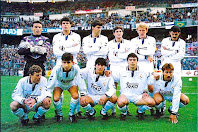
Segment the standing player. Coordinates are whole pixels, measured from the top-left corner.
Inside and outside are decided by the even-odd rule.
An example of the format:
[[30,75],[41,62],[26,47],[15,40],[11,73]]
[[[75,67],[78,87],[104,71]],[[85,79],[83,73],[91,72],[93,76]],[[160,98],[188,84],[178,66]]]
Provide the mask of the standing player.
[[76,59],[78,51],[79,52],[81,44],[81,38],[79,34],[75,33],[70,30],[72,23],[72,21],[67,17],[63,17],[60,21],[60,23],[62,27],[63,31],[60,33],[56,34],[53,38],[53,52],[57,59],[56,64],[57,65],[61,65],[61,56],[66,52],[73,54],[74,58],[74,62],[77,63],[77,59]]
[[137,27],[137,29],[138,37],[132,39],[131,42],[131,46],[133,50],[131,51],[134,52],[134,50],[140,60],[138,62],[139,70],[142,71],[146,72],[148,76],[154,71],[153,58],[154,52],[155,54],[156,46],[156,42],[155,38],[154,38],[150,36],[146,35],[148,31],[148,25],[145,24],[147,23],[140,23]]
[[47,80],[46,78],[42,76],[42,70],[40,66],[36,65],[32,65],[29,69],[29,76],[24,77],[21,79],[19,81],[12,95],[12,99],[14,100],[10,105],[11,110],[15,115],[19,117],[20,121],[23,126],[28,124],[29,121],[28,114],[31,111],[36,111],[36,115],[35,113],[32,120],[36,123],[40,123],[41,121],[42,116],[49,110],[51,103],[51,93],[47,91],[46,87],[47,85]]
[[99,20],[95,20],[91,25],[92,31],[93,32],[89,35],[83,38],[82,43],[83,51],[87,56],[88,61],[87,62],[86,67],[89,68],[93,67],[96,59],[99,57],[105,58],[106,59],[108,51],[107,42],[108,44],[108,38],[105,36],[101,35],[101,32],[102,24]]
[[61,110],[62,104],[62,100],[61,95],[64,89],[65,90],[69,90],[67,91],[71,94],[70,109],[69,115],[69,119],[73,124],[73,122],[77,122],[76,115],[75,117],[74,112],[76,108],[78,102],[78,98],[79,98],[77,85],[79,86],[82,91],[86,88],[84,80],[81,78],[80,73],[80,69],[77,64],[73,64],[73,56],[71,53],[67,53],[67,52],[62,55],[62,65],[58,65],[54,67],[51,74],[49,78],[48,85],[47,87],[53,91],[53,101],[55,109],[55,115],[57,122],[62,122],[63,118],[63,114]]
[[29,76],[28,71],[31,66],[35,64],[35,65],[39,65],[42,69],[42,74],[44,77],[45,73],[45,68],[44,63],[46,60],[47,51],[49,50],[50,46],[49,38],[46,37],[41,35],[42,29],[42,24],[40,21],[37,21],[33,22],[31,29],[33,33],[32,35],[24,37],[20,44],[19,43],[19,47],[18,54],[20,55],[24,55],[24,59],[26,60],[25,69],[24,67],[24,72],[23,76]]
[[104,58],[97,58],[95,62],[95,68],[91,69],[87,69],[87,68],[82,71],[82,75],[86,80],[88,84],[88,92],[86,96],[81,96],[80,101],[81,106],[88,112],[88,120],[94,120],[94,116],[96,112],[94,108],[93,107],[97,104],[103,105],[103,107],[100,113],[103,117],[102,119],[107,121],[108,117],[107,111],[113,107],[114,107],[115,104],[117,100],[116,91],[113,78],[112,77],[108,77],[104,74],[106,65],[106,62]]
[[[123,38],[123,35],[124,31],[123,27],[119,26],[116,26],[113,30],[113,35],[116,37],[108,43],[108,48],[109,54],[108,52],[108,57],[110,61],[110,70],[112,71],[123,70],[126,68],[127,64],[127,57],[130,52],[129,53],[130,49],[130,41]],[[112,115],[114,116],[116,111],[116,109],[113,109]],[[127,116],[128,115],[131,115],[128,110]],[[117,83],[115,84],[116,86],[117,88]]]
[[162,41],[161,46],[162,61],[162,65],[166,63],[172,63],[174,67],[175,71],[174,71],[180,78],[181,76],[181,59],[183,59],[185,54],[185,49],[186,45],[185,41],[179,38],[181,31],[180,27],[174,26],[173,26],[170,31],[169,33],[171,37],[164,38]]
[[127,110],[127,105],[130,103],[132,103],[138,106],[138,110],[137,111],[139,120],[140,119],[144,119],[144,117],[143,115],[145,110],[149,109],[148,105],[149,106],[153,106],[155,105],[155,101],[151,98],[147,92],[147,75],[143,71],[139,71],[137,66],[138,60],[137,54],[131,53],[127,56],[128,65],[125,70],[117,73],[113,72],[114,79],[116,82],[120,82],[120,89],[121,93],[117,100],[118,108],[121,111],[120,120],[126,120]]
[[155,77],[155,80],[153,84],[154,86],[155,91],[156,91],[153,97],[156,103],[156,107],[157,111],[156,116],[159,117],[160,117],[159,109],[163,107],[163,101],[166,100],[172,102],[172,106],[170,106],[168,110],[170,114],[169,119],[173,123],[177,123],[178,121],[178,111],[179,107],[183,107],[187,105],[189,103],[189,99],[185,94],[181,93],[182,83],[181,77],[177,76],[178,75],[174,73],[174,68],[172,64],[170,63],[165,63],[162,68],[162,75],[158,76]]
[[[72,24],[72,21],[67,17],[63,17],[60,21],[61,26],[63,31],[60,33],[56,34],[53,38],[53,52],[57,59],[56,64],[57,65],[61,65],[61,56],[66,52],[73,54],[74,59],[74,63],[77,63],[77,54],[80,50],[81,43],[81,39],[80,35],[76,33],[71,31],[70,29]],[[77,109],[77,114],[79,114],[78,117],[82,118],[80,109]],[[61,99],[62,101],[63,99],[63,93]],[[79,108],[80,107],[80,103],[78,103]]]

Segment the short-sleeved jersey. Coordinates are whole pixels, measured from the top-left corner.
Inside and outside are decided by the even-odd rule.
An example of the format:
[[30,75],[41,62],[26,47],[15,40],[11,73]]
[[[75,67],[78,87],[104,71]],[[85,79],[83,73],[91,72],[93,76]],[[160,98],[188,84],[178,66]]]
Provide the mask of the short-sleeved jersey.
[[[173,41],[172,42],[171,37],[166,37],[168,38],[165,38],[162,40],[161,47],[162,60],[166,62],[180,62],[182,58],[183,60],[185,53],[185,46],[186,48],[185,44],[186,45],[185,41],[179,38],[178,41]],[[166,47],[166,51],[164,48],[162,47]]]
[[133,71],[128,70],[128,67],[125,67],[127,68],[123,71],[119,72],[112,72],[113,77],[115,81],[116,82],[120,82],[120,93],[127,95],[139,95],[143,94],[143,92],[147,91],[147,77],[146,73],[145,73],[142,71],[137,71],[139,70]]
[[98,35],[100,36],[95,38],[93,37],[91,36],[93,35],[89,35],[85,37],[84,37],[82,41],[82,45],[83,51],[87,56],[88,61],[90,60],[94,60],[94,61],[99,57],[107,58],[106,57],[108,52],[108,48],[107,43],[108,43],[108,39],[107,37],[103,35]]
[[42,100],[48,96],[51,97],[51,93],[48,91],[46,85],[47,87],[47,80],[46,78],[42,76],[39,83],[37,84],[32,84],[30,80],[30,76],[27,76],[19,80],[15,89],[12,94],[12,99],[20,103],[21,104],[23,104],[24,100],[28,98],[33,98],[37,100],[37,103],[41,102]]
[[154,80],[152,81],[151,81],[154,87],[154,92],[159,92],[163,95],[166,96],[170,96],[174,97],[172,99],[172,111],[174,112],[178,112],[180,99],[182,86],[182,82],[181,78],[176,75],[174,75],[170,82],[164,81],[163,76],[164,75],[160,75],[160,79],[156,81],[153,76],[149,77]]
[[116,89],[114,83],[114,81],[112,77],[108,77],[104,75],[100,76],[101,75],[96,74],[94,69],[83,69],[82,71],[82,75],[85,80],[87,81],[88,87],[87,89],[88,93],[88,94],[95,95],[103,95],[105,94],[109,96],[109,97],[113,95],[114,93],[115,95]]
[[119,44],[119,42],[115,42],[117,41],[115,39],[111,40],[108,44],[108,48],[109,54],[108,52],[108,57],[110,61],[111,66],[112,65],[127,64],[127,57],[130,52],[131,44],[129,40],[123,39],[122,40]]
[[63,71],[62,65],[58,65],[54,67],[48,81],[47,88],[50,89],[51,93],[53,91],[54,87],[57,82],[62,85],[70,85],[73,81],[75,85],[79,87],[80,91],[86,91],[86,86],[84,80],[81,75],[79,66],[76,64],[72,66],[70,71],[68,72]]
[[74,62],[76,59],[78,51],[79,52],[81,44],[81,39],[80,35],[74,32],[70,31],[69,35],[64,35],[63,32],[56,34],[53,38],[53,51],[54,55],[58,58],[57,59],[56,65],[61,65],[61,59],[62,55],[66,52],[73,54],[74,58]]

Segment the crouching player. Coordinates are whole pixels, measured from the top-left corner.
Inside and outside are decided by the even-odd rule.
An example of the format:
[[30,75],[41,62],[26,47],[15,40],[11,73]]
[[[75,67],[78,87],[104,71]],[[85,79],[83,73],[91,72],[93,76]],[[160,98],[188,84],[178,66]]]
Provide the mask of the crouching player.
[[114,107],[115,104],[117,100],[116,91],[113,78],[111,77],[112,76],[108,77],[104,74],[105,72],[106,63],[104,58],[97,58],[95,62],[95,68],[91,69],[84,69],[84,71],[82,71],[82,75],[85,80],[86,80],[88,84],[88,89],[87,87],[88,92],[86,96],[81,96],[80,101],[81,106],[88,112],[88,120],[92,121],[93,120],[95,119],[94,116],[96,112],[94,108],[93,107],[97,104],[104,106],[100,112],[100,114],[103,116],[102,119],[107,121],[108,117],[107,111],[113,107]]
[[46,89],[47,84],[47,80],[46,78],[42,76],[42,71],[41,67],[37,65],[34,65],[29,68],[29,76],[24,77],[21,79],[19,81],[12,95],[12,99],[14,100],[10,105],[11,111],[17,116],[18,116],[20,121],[23,126],[28,124],[29,121],[28,114],[31,111],[36,111],[36,112],[33,117],[33,121],[38,124],[39,123],[41,122],[41,118],[44,118],[44,114],[49,110],[51,103],[51,93],[47,91],[47,87]]
[[182,86],[182,82],[181,77],[178,76],[174,74],[174,68],[172,64],[171,63],[167,63],[163,65],[162,70],[162,75],[154,76],[152,77],[156,79],[155,80],[153,84],[154,86],[155,91],[156,91],[153,97],[156,103],[156,116],[160,117],[160,114],[158,110],[162,107],[163,107],[162,102],[165,100],[172,102],[172,106],[169,107],[168,112],[170,113],[169,120],[173,123],[177,123],[178,121],[178,111],[179,107],[183,107],[187,105],[189,103],[189,99],[185,94],[181,93]]
[[147,92],[147,77],[146,73],[143,72],[138,70],[137,64],[138,62],[138,58],[136,54],[132,53],[130,53],[127,58],[128,64],[128,65],[125,70],[126,71],[119,72],[115,73],[117,72],[112,73],[116,82],[120,82],[120,91],[121,95],[119,96],[117,101],[118,109],[121,111],[120,120],[126,120],[127,110],[127,105],[130,103],[132,103],[138,106],[138,110],[137,111],[139,120],[140,119],[144,119],[144,117],[143,115],[145,110],[149,109],[148,105],[149,106],[154,106],[155,104],[155,103],[154,99],[149,96]]
[[80,72],[80,68],[76,65],[73,64],[73,55],[70,53],[64,53],[62,56],[62,65],[58,65],[54,67],[50,76],[49,79],[47,87],[52,92],[53,90],[53,102],[55,109],[55,115],[57,122],[62,122],[63,120],[63,114],[61,109],[62,105],[61,95],[64,89],[65,90],[69,90],[67,91],[71,94],[70,109],[69,115],[69,119],[73,124],[73,122],[77,122],[76,116],[74,114],[75,110],[77,106],[79,96],[78,93],[78,88],[77,86],[83,90],[83,89],[86,90],[86,86],[83,78],[81,78]]

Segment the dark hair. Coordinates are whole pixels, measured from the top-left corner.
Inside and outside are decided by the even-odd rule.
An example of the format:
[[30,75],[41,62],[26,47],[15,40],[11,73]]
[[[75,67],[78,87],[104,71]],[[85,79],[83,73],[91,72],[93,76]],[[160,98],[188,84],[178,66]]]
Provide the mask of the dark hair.
[[117,29],[121,29],[124,33],[124,28],[121,26],[116,26],[113,30],[114,33]]
[[137,62],[138,60],[138,58],[136,54],[134,53],[130,53],[127,57],[127,62],[129,57],[136,58],[137,58]]
[[40,66],[36,65],[32,65],[29,69],[29,74],[33,75],[35,71],[37,73],[42,72],[42,68]]
[[32,24],[32,28],[35,23],[39,23],[39,24],[43,25],[41,21],[34,21]]
[[96,27],[97,25],[102,26],[104,24],[99,20],[94,20],[91,25],[92,27]]
[[176,26],[173,26],[170,30],[170,31],[177,32],[181,32],[181,31],[180,27]]
[[72,23],[72,22],[70,18],[68,17],[64,17],[60,20],[60,24],[62,24],[63,21],[69,21],[71,25]]
[[95,66],[98,64],[106,66],[106,60],[103,58],[97,58],[95,62]]
[[73,61],[73,55],[71,53],[67,53],[67,52],[63,54],[61,58],[63,62],[64,61],[71,61],[69,60]]
[[162,71],[166,71],[164,70],[169,69],[174,70],[174,68],[172,64],[170,63],[165,63],[162,68]]

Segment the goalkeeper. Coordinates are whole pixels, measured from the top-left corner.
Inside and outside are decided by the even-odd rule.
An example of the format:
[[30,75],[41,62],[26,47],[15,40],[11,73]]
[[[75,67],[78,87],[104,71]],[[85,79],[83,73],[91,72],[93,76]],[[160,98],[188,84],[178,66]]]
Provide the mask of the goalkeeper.
[[33,23],[31,29],[33,33],[32,34],[32,35],[24,37],[20,44],[19,43],[19,47],[18,54],[20,55],[24,55],[24,58],[26,62],[24,70],[24,74],[23,75],[24,77],[29,75],[28,70],[32,65],[39,65],[42,69],[43,70],[42,75],[45,76],[45,69],[44,62],[46,61],[47,51],[49,50],[50,46],[49,38],[46,37],[41,35],[42,29],[42,24],[40,21],[36,21],[34,22]]

